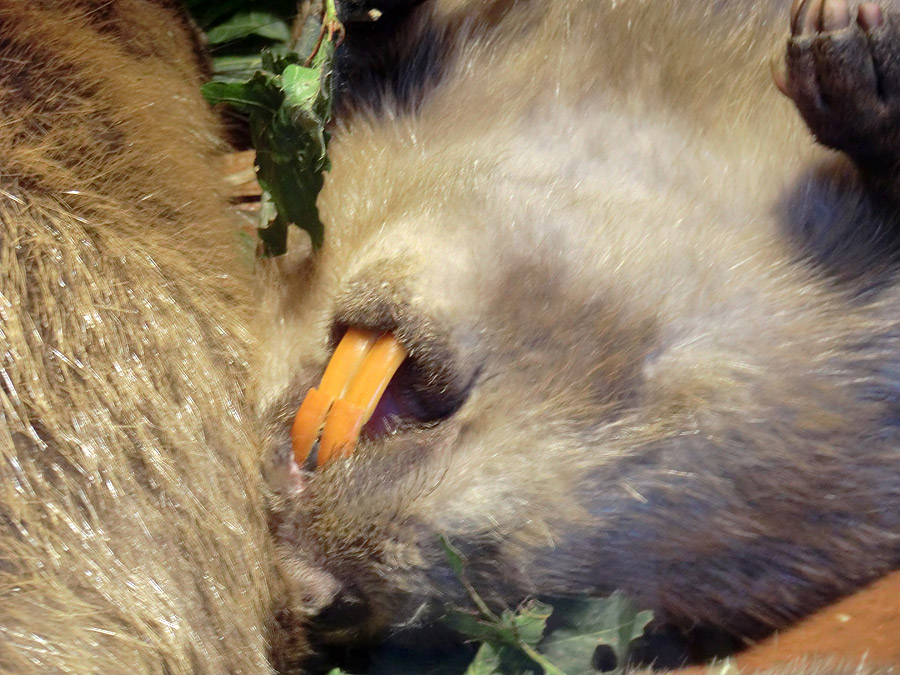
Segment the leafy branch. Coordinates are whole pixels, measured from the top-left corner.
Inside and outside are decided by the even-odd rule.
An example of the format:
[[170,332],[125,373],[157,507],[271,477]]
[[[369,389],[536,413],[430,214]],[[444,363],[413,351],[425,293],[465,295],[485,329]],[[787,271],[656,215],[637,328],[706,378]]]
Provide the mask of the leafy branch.
[[256,150],[257,177],[263,190],[262,221],[258,229],[262,255],[277,256],[286,252],[288,227],[292,224],[308,232],[315,249],[320,248],[324,240],[324,227],[319,216],[316,200],[324,182],[323,173],[331,168],[326,152],[329,138],[326,126],[332,115],[332,71],[335,46],[340,39],[343,29],[337,17],[334,0],[325,0],[321,14],[310,17],[298,43],[297,50],[279,54],[274,50],[263,50],[259,69],[243,82],[227,79],[218,79],[203,85],[203,95],[212,103],[227,103],[248,117],[252,142]]
[[[467,578],[465,557],[442,534],[439,539],[449,565],[474,605],[475,610],[450,609],[444,620],[458,632],[483,643],[465,675],[497,675],[505,673],[532,672],[536,664],[546,675],[586,675],[597,671],[591,666],[597,648],[605,644],[614,652],[618,673],[625,673],[628,650],[632,641],[641,636],[652,617],[651,611],[639,611],[619,592],[607,598],[558,599],[552,605],[532,599],[522,604],[515,612],[508,610],[498,615],[490,609]],[[555,613],[552,629],[548,631],[547,621]],[[530,663],[524,663],[523,655]]]

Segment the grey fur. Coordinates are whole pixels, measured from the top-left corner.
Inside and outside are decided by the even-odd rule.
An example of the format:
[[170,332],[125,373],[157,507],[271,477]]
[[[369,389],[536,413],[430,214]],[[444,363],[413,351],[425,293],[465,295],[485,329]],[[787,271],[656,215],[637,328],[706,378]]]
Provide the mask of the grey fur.
[[[294,612],[313,618],[338,604],[363,607],[343,623],[318,627],[326,641],[360,641],[418,624],[461,591],[434,541],[442,531],[467,555],[476,587],[497,602],[513,604],[527,594],[605,593],[619,587],[666,622],[685,627],[705,623],[748,637],[780,627],[895,567],[900,559],[900,378],[900,294],[895,282],[896,215],[844,158],[816,147],[791,105],[770,83],[768,60],[785,49],[789,20],[787,3],[608,0],[468,3],[432,2],[410,14],[414,35],[440,33],[446,46],[442,80],[410,111],[408,100],[354,108],[331,141],[333,168],[319,203],[329,236],[320,256],[297,254],[272,266],[261,405],[272,432],[273,525],[284,570],[295,577]],[[397,332],[421,373],[413,394],[437,400],[463,387],[465,402],[439,423],[363,442],[352,456],[311,475],[291,471],[286,429],[306,390],[317,383],[336,335],[350,323]]]

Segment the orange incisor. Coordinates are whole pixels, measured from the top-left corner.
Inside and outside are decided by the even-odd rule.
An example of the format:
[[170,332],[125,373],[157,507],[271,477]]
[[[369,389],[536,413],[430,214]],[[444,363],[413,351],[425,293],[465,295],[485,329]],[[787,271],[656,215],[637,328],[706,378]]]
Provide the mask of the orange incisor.
[[291,434],[295,461],[302,467],[321,431],[317,463],[320,467],[332,457],[349,455],[355,445],[361,429],[369,419],[389,382],[408,354],[391,334],[380,335],[351,327],[343,337],[327,366],[318,388],[311,388],[301,405],[293,423]]

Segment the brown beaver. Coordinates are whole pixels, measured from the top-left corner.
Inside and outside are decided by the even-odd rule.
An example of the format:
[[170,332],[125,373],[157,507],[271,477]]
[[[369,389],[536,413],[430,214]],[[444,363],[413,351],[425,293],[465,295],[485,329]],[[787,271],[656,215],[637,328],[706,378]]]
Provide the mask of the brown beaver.
[[198,90],[204,80],[194,30],[166,3],[137,0],[54,2],[5,0],[0,7],[0,412],[0,672],[175,673],[269,672],[270,589],[274,578],[258,469],[260,446],[245,401],[250,340],[244,326],[249,286],[237,258],[236,232],[221,194],[216,162],[222,150],[219,126]]

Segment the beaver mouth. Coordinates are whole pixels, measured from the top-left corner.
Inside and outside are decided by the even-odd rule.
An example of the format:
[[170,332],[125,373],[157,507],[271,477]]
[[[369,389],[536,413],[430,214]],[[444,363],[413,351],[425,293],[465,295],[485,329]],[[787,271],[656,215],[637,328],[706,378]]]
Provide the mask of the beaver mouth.
[[294,418],[291,437],[295,466],[307,471],[313,471],[334,459],[351,455],[361,439],[376,440],[393,435],[405,430],[431,427],[455,413],[467,398],[475,380],[475,375],[462,387],[449,386],[447,379],[415,357],[392,333],[350,327],[346,329],[324,371],[319,386],[309,390]]
[[393,335],[352,328],[346,332],[329,360],[318,387],[309,389],[299,409],[291,429],[292,446],[296,463],[304,466],[317,440],[316,466],[321,466],[336,457],[352,454],[362,428],[371,418],[390,381],[408,354]]

